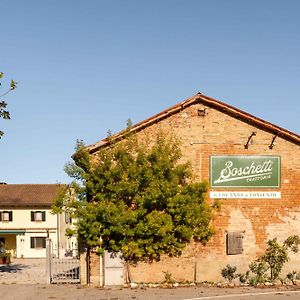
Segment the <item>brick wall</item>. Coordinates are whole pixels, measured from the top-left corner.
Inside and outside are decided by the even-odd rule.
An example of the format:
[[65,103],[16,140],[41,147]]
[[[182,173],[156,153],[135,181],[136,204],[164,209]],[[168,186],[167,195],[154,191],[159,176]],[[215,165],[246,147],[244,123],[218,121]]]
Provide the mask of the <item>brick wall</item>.
[[[291,234],[300,234],[300,147],[279,137],[276,139],[274,149],[268,149],[274,135],[261,129],[212,108],[206,107],[202,104],[194,104],[180,112],[144,129],[136,134],[143,139],[154,139],[155,133],[159,130],[173,132],[180,138],[183,156],[182,161],[188,160],[192,163],[195,180],[204,180],[209,181],[209,163],[210,155],[281,155],[281,188],[274,190],[281,191],[282,199],[222,199],[222,209],[215,215],[214,224],[216,232],[214,236],[206,246],[196,243],[189,244],[180,258],[163,258],[161,262],[149,264],[140,264],[136,267],[132,267],[131,271],[134,282],[157,282],[163,280],[165,271],[171,272],[173,277],[179,281],[192,280],[196,277],[197,281],[214,281],[221,280],[220,271],[226,264],[236,265],[239,271],[245,271],[251,261],[264,251],[268,239],[275,237],[282,241]],[[243,244],[245,249],[242,255],[226,255],[226,245],[225,241],[226,231],[244,230]],[[300,254],[291,255],[291,260],[286,269],[291,269],[296,263],[300,263]],[[253,131],[257,133],[248,149],[244,147],[250,135]],[[198,109],[206,108],[207,114],[203,116],[198,116]]]

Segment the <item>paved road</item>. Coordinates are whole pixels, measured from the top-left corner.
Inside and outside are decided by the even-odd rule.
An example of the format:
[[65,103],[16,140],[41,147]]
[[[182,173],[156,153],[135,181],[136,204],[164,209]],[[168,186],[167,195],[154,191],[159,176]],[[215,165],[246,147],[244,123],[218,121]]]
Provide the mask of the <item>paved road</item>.
[[8,265],[0,265],[0,284],[37,284],[39,283],[46,284],[46,259],[13,259],[12,263]]
[[107,289],[91,288],[73,285],[48,285],[38,284],[32,285],[28,284],[24,285],[14,284],[0,284],[0,290],[1,300],[32,300],[55,299],[90,300],[88,299],[107,300],[193,300],[250,300],[296,300],[300,299],[300,291],[289,291],[284,288],[280,290],[270,289],[260,289],[226,288],[203,288],[199,287],[189,288],[163,289],[140,289],[136,290],[126,289]]

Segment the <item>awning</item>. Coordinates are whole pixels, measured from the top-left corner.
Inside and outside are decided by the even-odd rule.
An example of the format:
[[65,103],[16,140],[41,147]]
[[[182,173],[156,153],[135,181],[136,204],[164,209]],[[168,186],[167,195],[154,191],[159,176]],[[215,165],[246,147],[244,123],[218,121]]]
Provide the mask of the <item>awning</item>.
[[17,234],[15,235],[23,234],[23,235],[25,234],[25,230],[11,230],[7,229],[9,230],[0,230],[0,234]]

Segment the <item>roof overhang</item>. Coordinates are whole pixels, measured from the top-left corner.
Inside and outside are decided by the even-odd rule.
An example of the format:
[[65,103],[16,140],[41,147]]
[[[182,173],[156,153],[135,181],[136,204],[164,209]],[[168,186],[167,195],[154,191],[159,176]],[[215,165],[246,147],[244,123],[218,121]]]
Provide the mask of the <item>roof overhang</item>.
[[122,139],[126,137],[128,133],[137,132],[174,114],[191,105],[198,103],[208,106],[227,114],[235,118],[239,119],[252,125],[262,129],[298,145],[300,145],[300,136],[297,134],[280,127],[250,114],[232,106],[220,101],[204,95],[199,93],[194,96],[183,101],[153,116],[134,125],[128,130],[124,130],[117,133],[110,137],[110,139],[104,139],[94,144],[87,146],[87,150],[88,150],[90,154],[97,152],[100,148],[108,146],[111,142],[111,141],[115,142]]
[[12,230],[8,229],[6,230],[0,229],[0,233],[1,235],[10,234],[20,235],[20,234],[24,235],[25,234],[25,230]]

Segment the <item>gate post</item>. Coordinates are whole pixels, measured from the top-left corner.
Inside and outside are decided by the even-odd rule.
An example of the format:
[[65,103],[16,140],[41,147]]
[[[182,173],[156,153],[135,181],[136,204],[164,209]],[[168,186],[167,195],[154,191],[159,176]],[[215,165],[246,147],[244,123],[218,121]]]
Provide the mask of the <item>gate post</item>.
[[46,241],[46,280],[47,284],[51,284],[51,258],[52,260],[51,253],[51,239],[47,238]]

